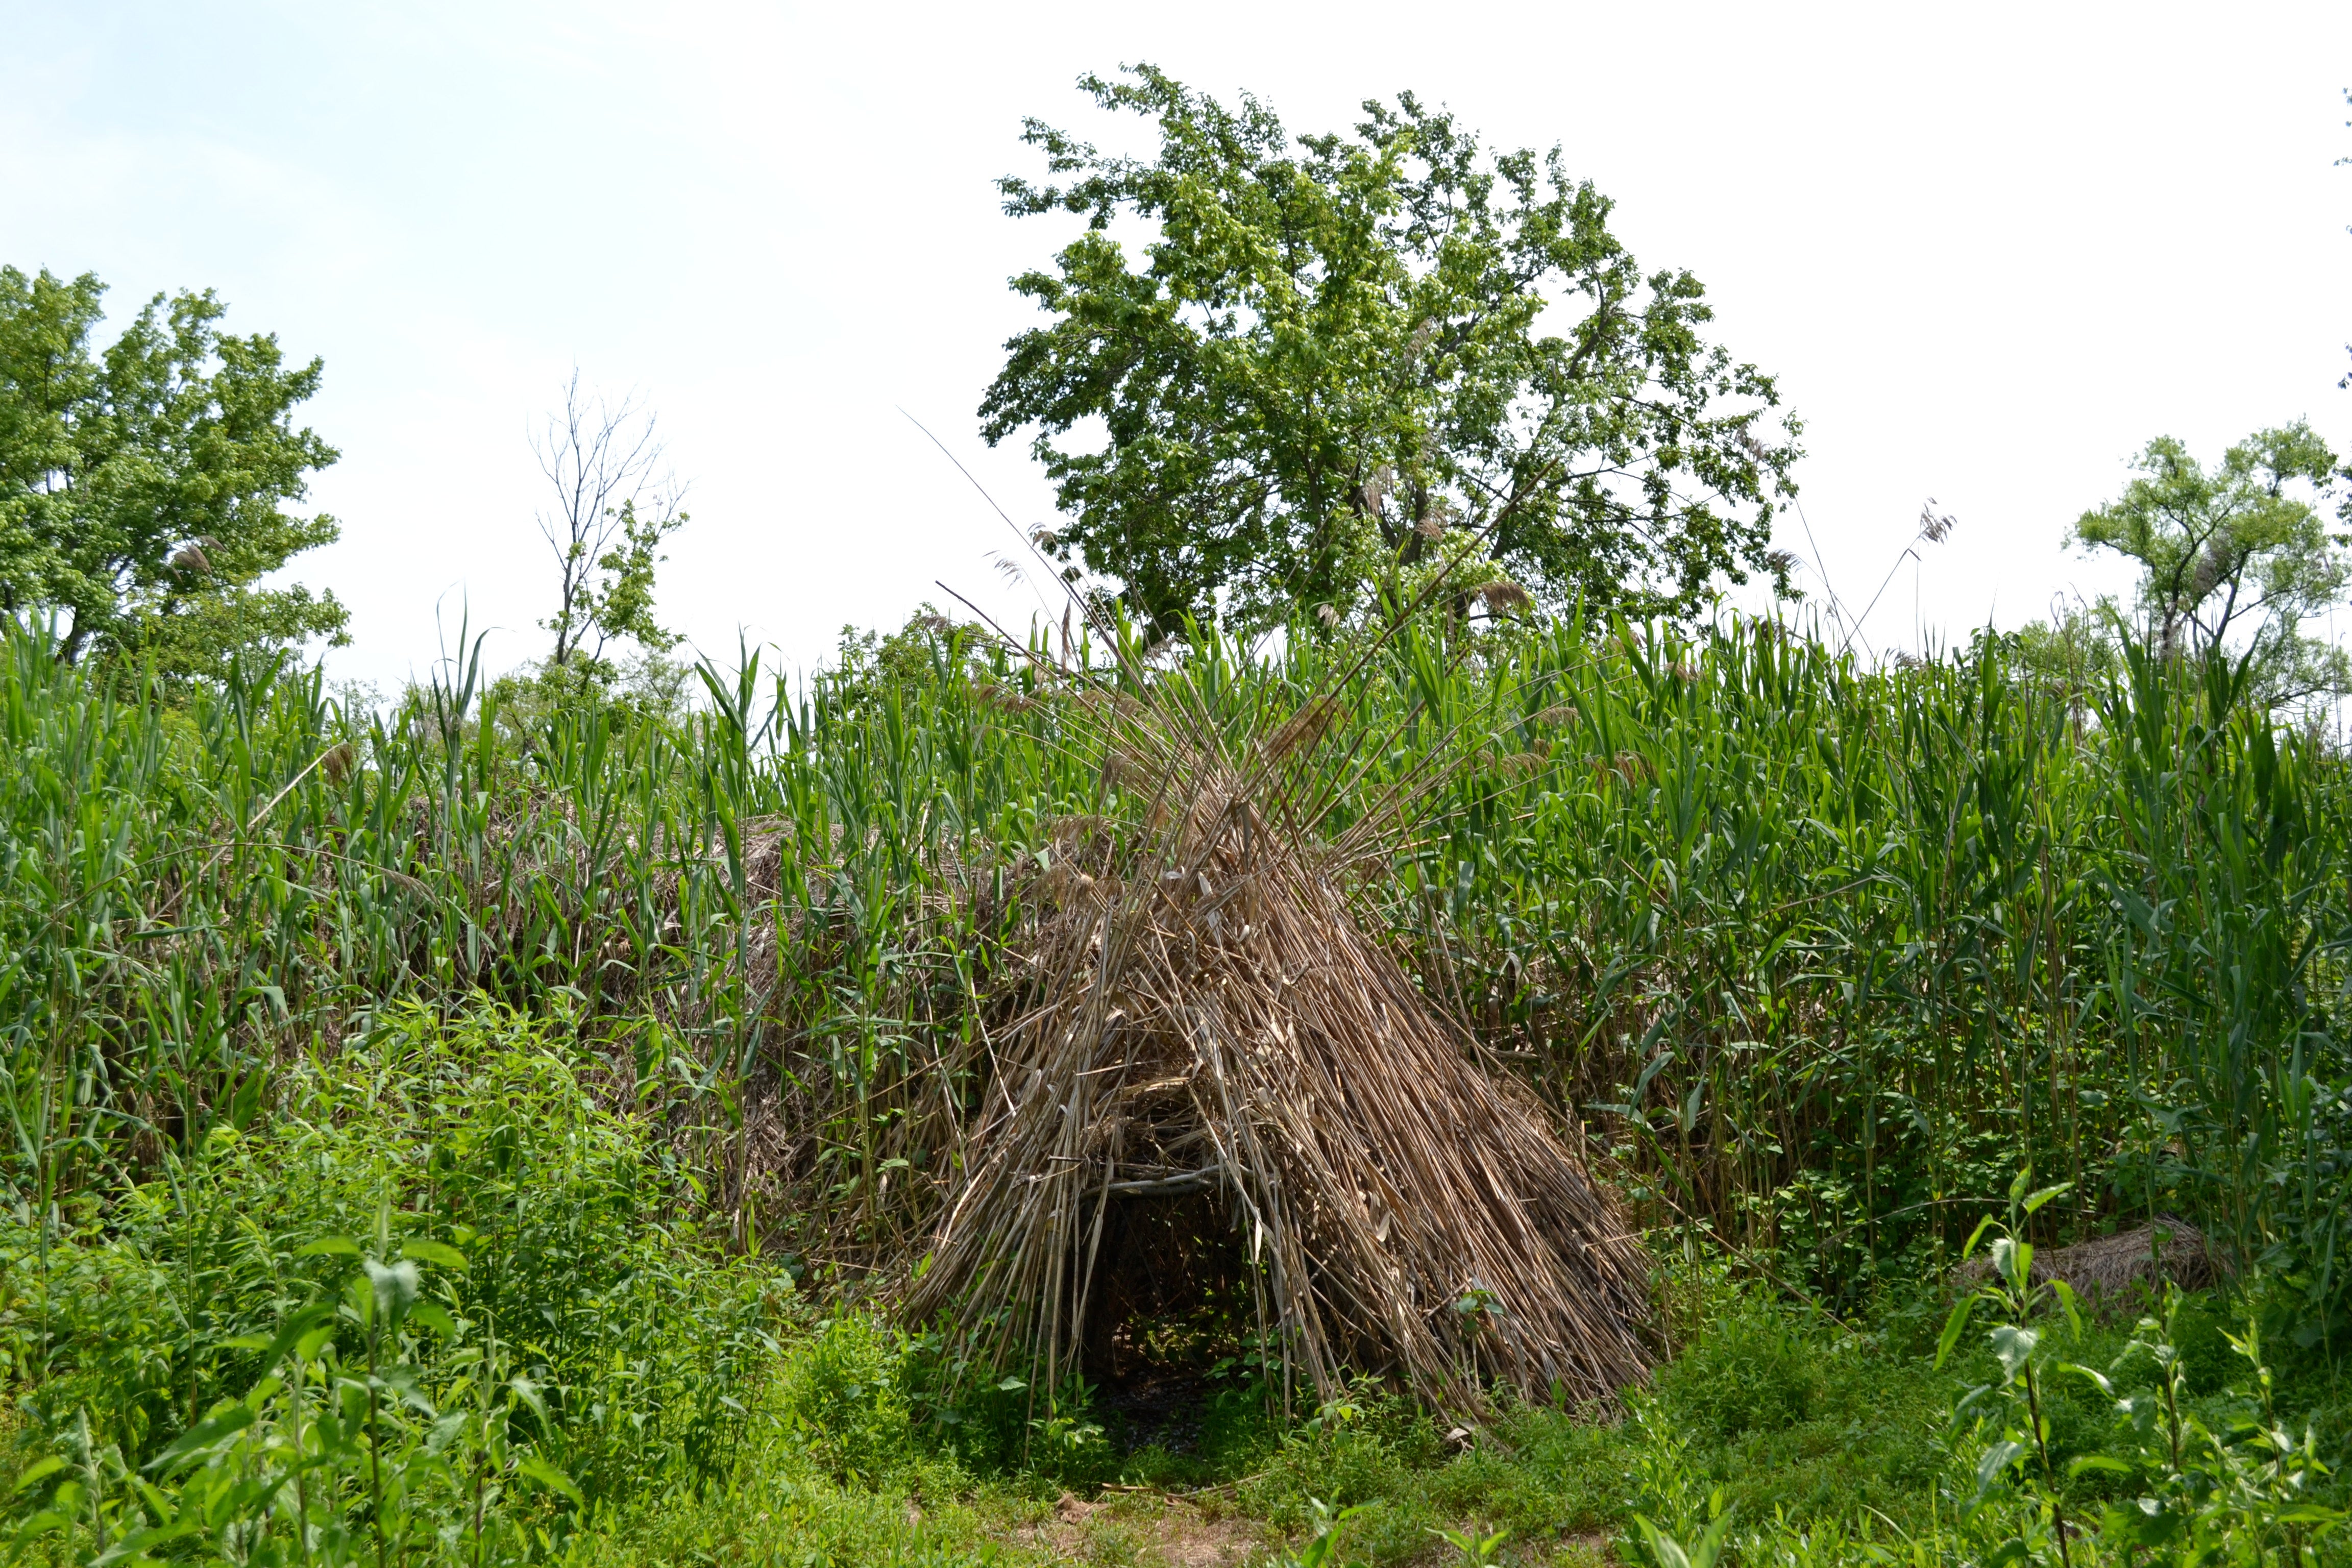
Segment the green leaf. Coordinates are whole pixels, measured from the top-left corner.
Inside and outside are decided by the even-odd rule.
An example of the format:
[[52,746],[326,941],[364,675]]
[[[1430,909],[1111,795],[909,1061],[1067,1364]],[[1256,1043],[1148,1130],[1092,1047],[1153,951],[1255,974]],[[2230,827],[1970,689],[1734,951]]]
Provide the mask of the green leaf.
[[356,1258],[362,1257],[362,1249],[356,1241],[348,1237],[334,1235],[320,1238],[296,1250],[294,1257],[329,1256]]
[[396,1324],[416,1300],[422,1285],[415,1263],[404,1260],[388,1266],[370,1257],[362,1259],[362,1266],[371,1284],[378,1320]]
[[1973,1294],[1964,1297],[1955,1304],[1939,1336],[1934,1365],[1938,1372],[1942,1369],[1965,1330],[1976,1299]]
[[457,1248],[446,1244],[427,1239],[416,1238],[403,1241],[402,1255],[406,1258],[463,1272],[468,1267],[466,1258]]
[[424,1324],[444,1340],[454,1340],[457,1334],[457,1325],[444,1308],[430,1300],[419,1300],[409,1308],[408,1314],[414,1320]]
[[1722,1493],[1719,1488],[1711,1500],[1711,1505],[1718,1510],[1698,1542],[1688,1553],[1691,1568],[1712,1568],[1719,1558],[1733,1519],[1733,1512],[1722,1506]]
[[2031,1245],[2008,1235],[1995,1238],[1989,1248],[1994,1273],[2021,1297],[2030,1289],[2032,1249]]
[[241,1404],[232,1404],[223,1406],[173,1440],[143,1468],[168,1475],[185,1460],[250,1426],[256,1418],[254,1411]]
[[70,1521],[65,1513],[52,1510],[45,1510],[32,1515],[19,1526],[13,1538],[16,1542],[22,1544],[47,1533],[64,1531],[69,1527]]
[[2025,1446],[2012,1439],[2004,1439],[1989,1447],[1980,1457],[1976,1470],[1979,1499],[1997,1484],[2001,1474],[2028,1452]]
[[92,1568],[111,1568],[118,1563],[131,1568],[158,1561],[147,1554],[149,1548],[202,1533],[203,1526],[197,1520],[184,1519],[178,1521],[138,1531],[127,1535],[108,1551],[92,1559]]
[[2071,1190],[2072,1183],[2067,1183],[2040,1189],[2026,1198],[2023,1203],[2023,1211],[2028,1216],[2056,1197]]
[[48,1476],[67,1468],[67,1461],[56,1456],[49,1456],[30,1465],[18,1478],[14,1489],[18,1492],[27,1490]]
[[518,1460],[516,1468],[519,1474],[549,1489],[556,1491],[571,1499],[575,1505],[584,1506],[584,1498],[579,1488],[566,1473],[536,1455],[526,1455]]
[[2134,1466],[2103,1454],[2088,1454],[2074,1459],[2068,1468],[2068,1474],[2070,1479],[2095,1472],[2129,1476],[2137,1473]]
[[507,1385],[512,1394],[534,1413],[544,1429],[549,1421],[549,1415],[541,1394],[535,1383],[526,1376],[519,1374],[510,1379]]
[[1659,1568],[1696,1568],[1689,1554],[1680,1543],[1666,1534],[1653,1521],[1643,1515],[1637,1513],[1633,1516],[1645,1547]]
[[2053,1278],[2050,1282],[2051,1289],[2058,1300],[2074,1337],[2079,1341],[2084,1333],[2084,1321],[2076,1294],[2071,1286],[2064,1279]]
[[276,1368],[291,1350],[303,1361],[315,1360],[316,1349],[312,1335],[321,1338],[331,1333],[331,1327],[321,1329],[319,1325],[332,1319],[337,1310],[332,1300],[314,1302],[290,1314],[264,1352],[263,1362],[265,1371]]
[[2111,1399],[2115,1397],[2112,1384],[2106,1376],[2090,1368],[2070,1363],[2062,1364],[2060,1370],[2065,1372],[2081,1375],[2095,1384],[2102,1394]]

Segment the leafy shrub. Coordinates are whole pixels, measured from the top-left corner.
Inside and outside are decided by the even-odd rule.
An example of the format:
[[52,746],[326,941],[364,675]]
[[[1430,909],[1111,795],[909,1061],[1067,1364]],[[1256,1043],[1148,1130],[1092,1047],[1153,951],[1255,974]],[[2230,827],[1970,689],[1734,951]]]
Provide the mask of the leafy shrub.
[[323,1238],[308,1255],[345,1260],[339,1285],[289,1315],[273,1340],[240,1335],[223,1348],[258,1352],[261,1374],[241,1398],[224,1399],[142,1465],[79,1411],[9,1488],[28,1507],[10,1531],[12,1548],[31,1561],[142,1564],[192,1555],[259,1568],[300,1562],[308,1568],[340,1568],[445,1551],[473,1565],[526,1560],[564,1528],[559,1508],[586,1504],[579,1487],[544,1455],[550,1423],[544,1400],[495,1340],[469,1343],[471,1324],[425,1296],[424,1263],[463,1270],[462,1256],[440,1243],[408,1241],[394,1258],[381,1230],[367,1252],[348,1237]]
[[[368,1387],[380,1376],[375,1352],[409,1370],[392,1408],[400,1420],[471,1400],[484,1442],[506,1441],[507,1416],[482,1414],[484,1398],[514,1401],[534,1459],[592,1499],[618,1499],[662,1483],[700,1484],[726,1469],[772,1359],[787,1286],[763,1265],[727,1258],[691,1219],[690,1190],[667,1165],[651,1127],[599,1104],[580,1071],[551,1048],[546,1027],[488,1008],[445,1025],[420,1009],[385,1015],[362,1048],[299,1063],[287,1073],[278,1114],[216,1128],[187,1159],[169,1156],[44,1235],[23,1210],[0,1215],[0,1345],[42,1446],[81,1478],[50,1476],[94,1508],[105,1468],[137,1478],[168,1452],[205,1470],[253,1458],[190,1439],[232,1405],[257,1432],[305,1419],[282,1393],[316,1384],[331,1405],[349,1378],[355,1336],[369,1337]],[[427,1260],[394,1338],[377,1345],[370,1275]],[[286,1333],[307,1312],[328,1337],[302,1351]],[[394,1438],[383,1414],[367,1450]]]
[[1659,1397],[1668,1409],[1721,1436],[1737,1437],[1752,1431],[1775,1431],[1806,1421],[1818,1406],[1824,1390],[1823,1345],[1776,1304],[1750,1300],[1707,1326],[1655,1379]]
[[857,1477],[870,1481],[897,1472],[910,1456],[913,1434],[911,1413],[904,1384],[908,1351],[892,1330],[868,1314],[849,1311],[821,1322],[813,1337],[793,1348],[782,1379],[782,1401],[787,1425],[802,1434],[819,1463],[837,1479]]
[[1367,1386],[1322,1407],[1286,1436],[1262,1473],[1240,1489],[1244,1502],[1286,1531],[1306,1529],[1322,1506],[1358,1509],[1346,1533],[1349,1551],[1375,1563],[1401,1560],[1428,1545],[1424,1527],[1433,1518],[1420,1498],[1415,1468],[1433,1463],[1445,1450],[1428,1415],[1402,1397]]

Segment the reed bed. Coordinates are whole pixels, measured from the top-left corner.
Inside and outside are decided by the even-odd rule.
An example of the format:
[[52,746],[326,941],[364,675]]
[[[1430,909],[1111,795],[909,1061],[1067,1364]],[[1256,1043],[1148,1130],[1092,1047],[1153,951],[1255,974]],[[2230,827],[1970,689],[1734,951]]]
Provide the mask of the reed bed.
[[[1908,1258],[1946,1258],[2021,1162],[2073,1187],[2039,1222],[2066,1236],[2178,1213],[2239,1268],[2262,1265],[2304,1304],[2304,1327],[2332,1342],[2346,1331],[2341,1183],[2352,1138],[2343,1004],[2352,796],[2336,753],[2249,709],[2230,671],[2141,661],[2089,689],[2037,680],[1990,643],[1910,668],[1873,668],[1772,623],[1736,622],[1697,637],[1571,618],[1541,630],[1473,635],[1435,616],[1371,651],[1298,635],[1270,658],[1214,640],[1171,663],[914,630],[877,660],[797,689],[758,670],[709,671],[706,706],[682,725],[583,707],[518,731],[484,701],[470,661],[382,714],[341,710],[313,672],[253,669],[182,709],[61,664],[39,631],[11,633],[0,667],[0,1082],[12,1118],[4,1180],[28,1213],[58,1214],[222,1121],[266,1113],[284,1062],[365,1035],[390,999],[457,1010],[485,995],[557,1018],[615,1097],[658,1119],[737,1240],[877,1279],[923,1249],[955,1200],[998,1077],[991,1031],[1036,1003],[1034,956],[1084,903],[1039,870],[1073,820],[1102,821],[1143,844],[1161,784],[1108,712],[1179,694],[1195,739],[1233,759],[1286,843],[1381,845],[1381,859],[1277,877],[1299,919],[1339,932],[1316,900],[1340,897],[1364,939],[1353,963],[1397,963],[1427,1017],[1458,1021],[1557,1141],[1605,1174],[1636,1228],[1748,1248],[1833,1303]],[[1420,1364],[1460,1348],[1404,1352],[1401,1330],[1361,1353]],[[1475,1375],[1507,1373],[1508,1355],[1482,1341]],[[1136,952],[1173,952],[1190,914]]]

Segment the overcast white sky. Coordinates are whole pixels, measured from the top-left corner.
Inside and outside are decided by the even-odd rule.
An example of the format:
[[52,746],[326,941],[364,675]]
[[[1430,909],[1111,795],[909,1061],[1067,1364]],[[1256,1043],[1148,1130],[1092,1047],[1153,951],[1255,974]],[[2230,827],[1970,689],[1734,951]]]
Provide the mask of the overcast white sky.
[[[898,409],[920,416],[1024,524],[1047,518],[1051,496],[1022,449],[982,446],[973,413],[1006,337],[1035,319],[1003,280],[1046,257],[1066,230],[1001,216],[991,180],[1035,167],[1016,139],[1024,114],[1096,126],[1074,78],[1144,58],[1218,96],[1253,89],[1299,132],[1350,125],[1358,100],[1407,88],[1448,105],[1493,144],[1552,144],[1617,202],[1616,228],[1645,266],[1689,268],[1707,284],[1731,352],[1773,371],[1807,428],[1801,500],[1832,584],[1858,605],[1887,576],[1932,494],[1960,528],[1888,589],[1867,632],[1883,647],[2043,614],[2053,595],[2123,579],[2060,548],[2071,518],[2120,488],[2126,458],[2157,433],[2179,434],[2207,458],[2255,427],[2308,416],[2339,448],[2351,444],[2352,224],[2351,5],[1845,6],[1187,4],[1172,6],[73,4],[0,0],[0,262],[102,276],[119,319],[156,289],[214,286],[231,305],[230,324],[326,359],[326,385],[305,416],[344,457],[313,489],[345,536],[295,572],[351,603],[356,643],[332,668],[391,689],[436,656],[438,615],[500,627],[488,657],[502,666],[538,651],[551,584],[526,430],[571,371],[656,404],[695,514],[664,573],[661,606],[703,648],[732,659],[738,628],[799,665],[822,657],[845,622],[896,625],[941,580],[1019,621],[1028,605],[990,567],[1005,529]],[[1780,542],[1816,554],[1792,517]]]

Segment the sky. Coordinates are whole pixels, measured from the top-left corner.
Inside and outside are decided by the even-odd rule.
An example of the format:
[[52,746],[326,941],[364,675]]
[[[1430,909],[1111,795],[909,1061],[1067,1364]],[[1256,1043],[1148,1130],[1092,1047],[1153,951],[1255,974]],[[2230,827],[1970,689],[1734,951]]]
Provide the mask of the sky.
[[[2046,615],[2055,599],[2125,587],[2128,573],[2063,547],[2072,518],[2120,490],[2132,453],[2166,433],[2209,458],[2252,430],[2305,416],[2340,450],[2352,446],[2352,5],[917,5],[90,4],[0,2],[0,263],[105,279],[117,323],[157,290],[215,288],[234,330],[275,331],[290,356],[324,358],[325,385],[302,416],[343,454],[311,489],[343,536],[289,572],[349,603],[353,639],[330,670],[395,691],[471,626],[494,668],[544,652],[554,569],[533,521],[544,486],[527,439],[570,377],[655,408],[693,520],[671,542],[658,604],[694,650],[733,663],[740,638],[802,669],[826,657],[844,625],[891,626],[952,590],[1018,626],[1039,602],[997,572],[1013,532],[914,421],[921,421],[1022,527],[1051,521],[1052,493],[1019,441],[986,447],[974,413],[1009,337],[1041,319],[1004,286],[1067,238],[1063,220],[1004,216],[992,181],[1039,170],[1018,134],[1032,115],[1142,152],[1141,126],[1107,123],[1074,87],[1079,73],[1147,60],[1220,99],[1251,90],[1301,132],[1350,126],[1361,100],[1412,89],[1500,146],[1551,146],[1616,203],[1612,226],[1645,267],[1689,268],[1708,287],[1721,342],[1773,374],[1805,428],[1800,503],[1780,531],[1816,603],[1876,604],[1861,634],[1878,653]],[[1907,554],[1927,498],[1958,523],[1948,541]]]

